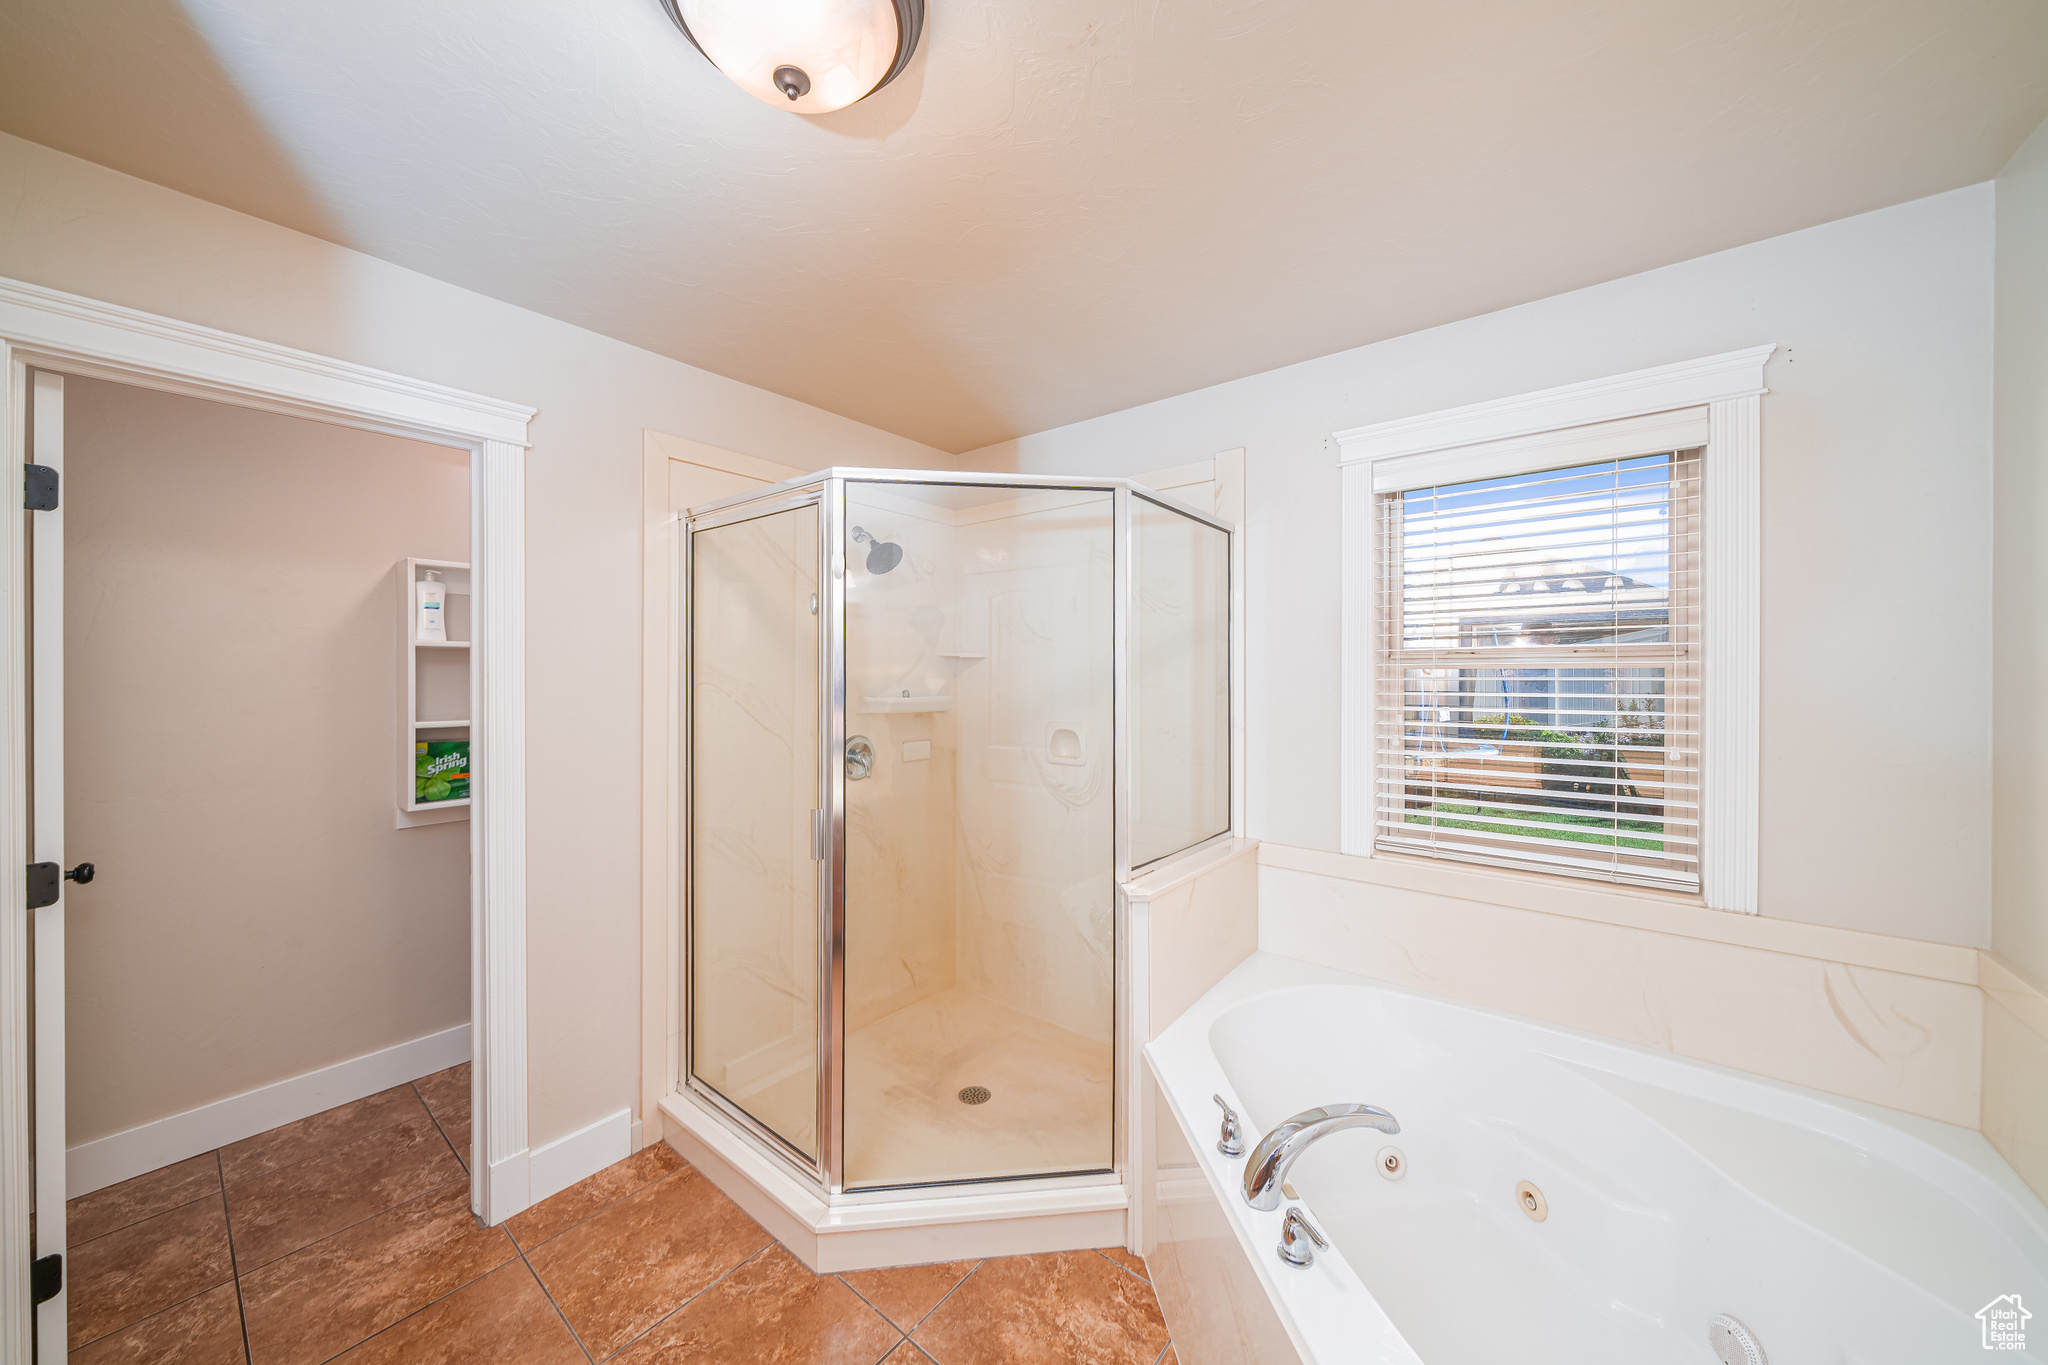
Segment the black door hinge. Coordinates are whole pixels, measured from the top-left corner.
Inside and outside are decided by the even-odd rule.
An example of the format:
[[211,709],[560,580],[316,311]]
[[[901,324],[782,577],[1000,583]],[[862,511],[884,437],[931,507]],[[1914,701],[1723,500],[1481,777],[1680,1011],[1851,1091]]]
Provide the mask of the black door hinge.
[[52,862],[30,863],[27,868],[27,908],[32,910],[56,904],[59,898],[63,878],[59,864]]
[[51,1254],[33,1260],[31,1271],[32,1305],[39,1305],[54,1298],[63,1289],[63,1254]]
[[59,471],[52,467],[30,463],[25,465],[25,510],[56,510],[59,505]]

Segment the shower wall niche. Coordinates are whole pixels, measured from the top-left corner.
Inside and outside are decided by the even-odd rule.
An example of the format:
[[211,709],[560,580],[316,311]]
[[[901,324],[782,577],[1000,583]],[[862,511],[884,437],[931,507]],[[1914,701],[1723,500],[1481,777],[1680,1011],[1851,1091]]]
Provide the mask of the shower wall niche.
[[1118,886],[1133,870],[1231,833],[1231,527],[1127,482],[837,470],[695,511],[689,522],[685,1084],[831,1197],[909,1187],[1116,1175],[1118,1074]]

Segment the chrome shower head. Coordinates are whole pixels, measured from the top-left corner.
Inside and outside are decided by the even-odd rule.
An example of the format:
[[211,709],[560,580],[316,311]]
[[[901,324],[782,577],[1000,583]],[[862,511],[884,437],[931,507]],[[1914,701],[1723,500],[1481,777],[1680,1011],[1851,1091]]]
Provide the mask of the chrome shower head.
[[850,538],[856,544],[866,542],[870,547],[866,560],[866,567],[871,574],[887,574],[901,563],[903,555],[902,547],[896,543],[880,541],[860,527],[851,527]]

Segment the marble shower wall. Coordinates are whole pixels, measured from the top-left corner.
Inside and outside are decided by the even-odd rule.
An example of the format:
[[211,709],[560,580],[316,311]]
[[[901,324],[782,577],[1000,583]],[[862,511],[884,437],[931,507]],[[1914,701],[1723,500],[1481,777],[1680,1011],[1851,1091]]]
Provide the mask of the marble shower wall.
[[[868,737],[876,752],[870,778],[847,782],[847,1031],[852,1032],[954,984],[956,947],[955,883],[958,728],[954,711],[882,713],[874,698],[952,696],[954,663],[941,657],[942,638],[958,597],[959,569],[956,536],[948,510],[922,501],[920,487],[879,487],[854,483],[847,490],[848,523],[904,550],[900,563],[884,574],[867,570],[868,544],[847,545],[847,733]],[[905,745],[929,744],[928,757],[919,757]]]
[[959,774],[957,979],[960,986],[1105,1044],[1114,1030],[1113,501],[1107,493],[1029,493],[961,512],[957,524],[961,576],[956,653],[987,656],[960,660],[958,679]]
[[[954,985],[1098,1041],[1109,1042],[1114,1027],[1113,498],[1104,493],[854,483],[848,486],[848,523],[903,549],[903,560],[884,574],[867,570],[868,544],[848,545],[848,733],[865,735],[876,748],[873,774],[848,785],[847,1026],[850,1032]],[[924,698],[951,698],[949,710],[904,710]]]

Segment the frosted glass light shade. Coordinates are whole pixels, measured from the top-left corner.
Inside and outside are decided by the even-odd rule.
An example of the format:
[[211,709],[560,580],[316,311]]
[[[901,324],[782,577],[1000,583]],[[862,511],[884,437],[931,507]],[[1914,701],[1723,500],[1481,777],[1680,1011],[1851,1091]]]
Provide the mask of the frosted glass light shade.
[[[828,113],[858,101],[883,83],[896,64],[901,36],[896,0],[670,0],[691,39],[716,66],[745,91],[774,106],[806,114]],[[787,66],[802,71],[809,87],[794,98],[777,82],[776,71]]]

